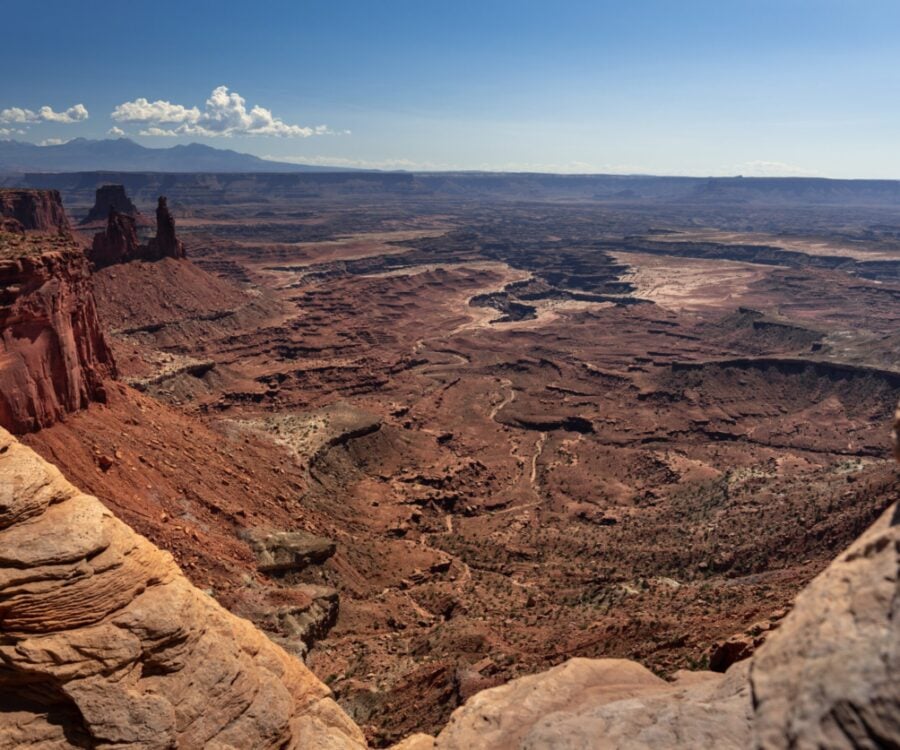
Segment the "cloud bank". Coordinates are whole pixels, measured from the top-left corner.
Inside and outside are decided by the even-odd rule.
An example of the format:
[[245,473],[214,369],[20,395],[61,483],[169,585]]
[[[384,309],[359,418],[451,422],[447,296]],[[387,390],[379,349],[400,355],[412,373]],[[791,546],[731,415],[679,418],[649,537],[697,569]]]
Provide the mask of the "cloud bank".
[[209,137],[228,137],[236,135],[271,136],[300,138],[333,133],[325,124],[313,127],[288,124],[273,115],[271,111],[258,105],[254,106],[248,111],[245,99],[236,92],[230,92],[226,86],[219,86],[213,90],[202,110],[195,106],[190,107],[161,100],[151,102],[143,97],[118,105],[110,115],[113,120],[122,124],[137,124],[143,127],[139,134],[149,136],[174,136],[191,135]]
[[30,124],[44,122],[63,124],[70,124],[84,121],[89,118],[89,113],[86,107],[79,103],[61,112],[56,112],[49,106],[43,106],[36,112],[25,108],[13,107],[0,110],[0,123],[9,124]]

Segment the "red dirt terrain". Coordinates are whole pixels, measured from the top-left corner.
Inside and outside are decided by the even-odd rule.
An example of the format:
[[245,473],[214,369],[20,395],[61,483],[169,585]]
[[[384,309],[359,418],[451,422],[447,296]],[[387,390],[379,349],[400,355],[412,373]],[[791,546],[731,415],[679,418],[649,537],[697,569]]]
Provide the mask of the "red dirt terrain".
[[433,195],[339,193],[295,197],[204,191],[194,183],[170,204],[189,258],[111,262],[91,275],[98,320],[119,370],[119,381],[106,380],[105,399],[24,437],[24,441],[141,533],[172,553],[194,582],[306,660],[377,746],[442,727],[452,709],[477,691],[580,655],[635,658],[664,677],[685,666],[723,667],[752,651],[778,623],[798,590],[900,495],[888,452],[888,424],[900,391],[900,256],[888,231],[864,233],[868,226],[892,226],[888,209],[855,224],[835,209],[710,207],[468,201],[447,190]]

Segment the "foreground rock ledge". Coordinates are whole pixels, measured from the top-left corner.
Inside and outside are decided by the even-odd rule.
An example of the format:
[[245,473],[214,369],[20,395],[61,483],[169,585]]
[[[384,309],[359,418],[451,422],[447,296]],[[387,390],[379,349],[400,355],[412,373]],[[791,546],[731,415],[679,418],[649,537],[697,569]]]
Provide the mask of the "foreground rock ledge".
[[559,667],[480,692],[454,712],[447,727],[434,740],[418,739],[414,750],[466,750],[607,750],[715,748],[719,750],[834,750],[900,748],[900,512],[895,504],[802,592],[784,622],[751,659],[733,665],[726,674],[680,672],[673,683],[667,683],[632,661],[573,659]]
[[299,661],[287,654],[246,621],[235,617],[189,583],[169,556],[118,520],[95,498],[83,494],[64,479],[60,472],[0,428],[0,748],[206,748],[210,750],[279,748],[343,750],[364,748],[363,735],[331,698],[328,689]]

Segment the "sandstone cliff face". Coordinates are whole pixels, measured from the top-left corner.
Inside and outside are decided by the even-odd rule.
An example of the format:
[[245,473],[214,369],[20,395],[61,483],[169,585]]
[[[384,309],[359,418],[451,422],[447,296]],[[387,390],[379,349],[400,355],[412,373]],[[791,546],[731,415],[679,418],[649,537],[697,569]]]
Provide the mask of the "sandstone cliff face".
[[298,661],[273,644],[248,622],[233,616],[187,581],[169,556],[119,521],[95,498],[79,493],[55,468],[0,429],[0,727],[0,748],[206,748],[214,750],[329,748],[335,750],[364,748],[362,733],[330,698],[328,689]]
[[50,425],[68,413],[86,407],[91,401],[104,401],[103,380],[115,375],[115,364],[99,325],[86,259],[78,248],[69,248],[0,260],[0,426],[16,433],[28,432]]
[[112,210],[132,218],[138,223],[142,224],[147,223],[145,218],[141,214],[127,195],[123,185],[104,185],[96,189],[95,202],[88,214],[80,223],[87,224],[99,221],[106,221]]
[[0,216],[18,222],[22,229],[57,233],[70,231],[70,224],[65,212],[59,192],[54,190],[1,189],[0,194]]

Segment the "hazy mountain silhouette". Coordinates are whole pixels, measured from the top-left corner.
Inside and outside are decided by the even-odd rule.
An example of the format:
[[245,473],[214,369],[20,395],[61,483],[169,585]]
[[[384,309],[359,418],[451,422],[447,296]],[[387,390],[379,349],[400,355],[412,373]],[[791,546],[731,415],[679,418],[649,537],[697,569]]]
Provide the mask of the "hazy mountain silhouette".
[[322,172],[345,171],[338,167],[313,166],[271,161],[232,150],[215,148],[197,143],[161,148],[147,148],[127,138],[96,140],[77,138],[62,144],[41,146],[14,140],[0,140],[0,171],[7,172],[127,171],[172,172]]

